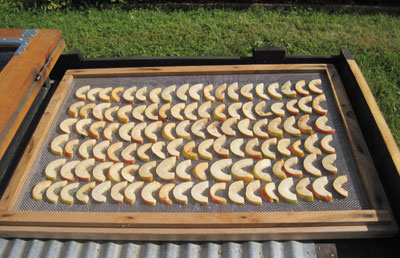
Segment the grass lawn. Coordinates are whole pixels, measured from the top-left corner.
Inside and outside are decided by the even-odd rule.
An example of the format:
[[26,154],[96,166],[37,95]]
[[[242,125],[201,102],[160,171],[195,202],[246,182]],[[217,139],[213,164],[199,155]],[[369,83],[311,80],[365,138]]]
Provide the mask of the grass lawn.
[[57,28],[62,30],[67,46],[67,50],[81,50],[86,57],[115,56],[244,56],[250,55],[251,48],[257,46],[285,46],[289,54],[338,54],[341,49],[346,48],[350,50],[357,60],[399,145],[400,142],[400,17],[395,15],[381,14],[338,13],[297,8],[289,11],[254,8],[240,11],[216,9],[211,10],[199,9],[187,11],[172,11],[139,9],[128,11],[117,9],[102,10],[90,9],[83,11],[58,11],[46,12],[13,10],[6,8],[0,8],[0,27],[13,28]]

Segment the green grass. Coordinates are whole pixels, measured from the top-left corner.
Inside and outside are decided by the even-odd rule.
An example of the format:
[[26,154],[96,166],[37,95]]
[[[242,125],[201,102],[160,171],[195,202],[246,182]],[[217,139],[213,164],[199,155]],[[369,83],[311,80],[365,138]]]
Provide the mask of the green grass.
[[338,13],[308,9],[278,10],[271,10],[256,8],[239,11],[216,9],[211,10],[199,9],[187,11],[172,11],[139,9],[128,11],[118,9],[74,11],[56,11],[50,12],[26,11],[4,8],[0,10],[0,27],[19,28],[57,28],[62,30],[67,46],[67,50],[81,50],[86,57],[117,56],[250,56],[252,47],[259,46],[285,46],[289,54],[338,54],[341,49],[349,49],[357,60],[398,143],[400,142],[400,16],[381,14]]

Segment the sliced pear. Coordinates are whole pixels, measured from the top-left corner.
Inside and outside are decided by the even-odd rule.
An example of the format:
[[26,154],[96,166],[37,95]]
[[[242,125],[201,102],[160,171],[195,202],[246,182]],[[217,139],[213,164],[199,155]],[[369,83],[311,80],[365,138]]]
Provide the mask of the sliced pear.
[[208,84],[208,85],[204,87],[203,92],[203,93],[205,100],[212,102],[215,102],[215,98],[212,94],[211,91],[212,93],[213,88],[213,84]]
[[156,174],[162,179],[166,181],[173,181],[175,177],[175,173],[170,171],[171,169],[175,167],[176,162],[176,158],[177,157],[173,156],[166,159],[162,160],[159,164],[156,169]]
[[[101,103],[97,105],[93,109],[93,115],[95,119],[100,121],[103,120],[104,116],[103,115],[103,110],[105,109],[109,109],[111,107],[111,103]],[[118,107],[117,108],[118,110]]]
[[210,197],[212,201],[219,204],[226,205],[227,201],[226,198],[222,197],[217,195],[217,192],[222,191],[224,191],[226,188],[226,183],[222,182],[218,183],[215,183],[215,184],[211,186],[210,191]]
[[99,96],[98,94],[100,100],[104,102],[110,102],[111,97],[110,97],[109,93],[110,94],[113,88],[111,87],[107,87],[103,89],[99,92]]
[[139,176],[143,181],[147,181],[149,182],[153,181],[153,175],[150,170],[156,167],[157,166],[157,162],[155,161],[151,161],[144,164],[140,167],[138,172]]
[[118,120],[122,123],[127,123],[129,122],[129,118],[127,114],[129,111],[129,114],[132,110],[132,105],[127,105],[123,106],[118,110],[117,115]]
[[46,196],[47,198],[50,202],[56,204],[59,198],[59,196],[54,192],[61,188],[65,187],[68,183],[68,181],[64,180],[63,181],[59,181],[52,184],[47,188],[46,192]]
[[85,136],[87,137],[88,136],[88,132],[87,127],[92,123],[92,119],[90,118],[85,118],[87,119],[82,119],[78,121],[75,125],[75,128],[78,135]]
[[276,81],[275,83],[270,84],[267,89],[268,94],[272,97],[276,99],[280,100],[282,99],[282,95],[277,91],[279,89],[279,85]]
[[149,96],[149,100],[154,103],[160,103],[160,99],[159,95],[160,95],[162,90],[159,86],[158,88],[155,88],[150,91]]
[[185,117],[190,120],[192,121],[196,121],[198,119],[196,115],[193,114],[193,113],[198,107],[198,102],[195,102],[188,104],[185,109],[184,112]]
[[95,102],[96,98],[96,96],[94,95],[99,94],[99,92],[103,89],[101,88],[93,88],[88,91],[86,96],[87,100],[94,102]]
[[302,158],[304,157],[304,153],[302,149],[300,148],[301,144],[301,140],[299,139],[295,141],[292,145],[290,149],[291,153],[296,156]]
[[187,100],[187,96],[186,94],[189,88],[189,84],[187,83],[182,85],[177,89],[176,94],[176,96],[181,100],[186,102]]
[[190,133],[185,129],[190,125],[190,121],[189,120],[185,120],[181,122],[176,126],[176,133],[178,137],[188,140],[190,139]]
[[326,100],[326,98],[324,94],[321,94],[314,98],[312,105],[313,110],[317,113],[321,115],[325,115],[327,114],[327,110],[321,107],[320,104],[321,102],[325,102]]
[[218,130],[217,126],[219,125],[219,121],[215,121],[208,125],[207,130],[208,133],[212,136],[216,138],[221,137],[222,135]]
[[296,194],[290,191],[290,189],[293,185],[293,178],[289,177],[290,178],[283,179],[279,185],[278,188],[278,192],[281,197],[286,201],[290,203],[294,203],[297,204],[298,202]]
[[137,99],[142,102],[145,102],[147,99],[146,95],[147,93],[147,86],[143,87],[139,89],[136,92],[136,96],[135,94],[136,99]]
[[86,100],[86,93],[90,90],[91,86],[89,85],[85,85],[87,86],[83,86],[77,89],[75,93],[76,98],[83,101]]
[[118,123],[112,123],[110,124],[106,127],[105,128],[103,131],[103,138],[110,141],[111,143],[113,139],[113,135],[115,131],[119,128],[120,124]]
[[78,115],[78,109],[79,109],[86,104],[85,103],[84,101],[79,101],[74,103],[69,107],[68,113],[72,118],[76,118]]
[[308,178],[302,178],[297,184],[295,189],[298,196],[302,199],[309,202],[314,202],[314,198],[313,193],[309,190],[307,188],[308,185],[310,185],[310,179]]
[[134,182],[135,178],[134,175],[131,174],[135,172],[139,169],[139,165],[135,165],[137,164],[133,165],[129,165],[124,167],[121,171],[121,175],[123,179],[129,182]]
[[213,148],[215,153],[219,156],[225,158],[229,158],[229,149],[224,148],[223,145],[225,144],[226,140],[226,136],[224,135],[215,140],[213,144]]
[[261,197],[258,196],[254,193],[260,189],[260,182],[259,180],[255,180],[255,181],[249,183],[246,188],[246,197],[247,201],[255,205],[262,205],[262,201]]
[[283,133],[282,129],[278,128],[278,127],[281,123],[281,117],[277,117],[273,119],[269,122],[267,129],[268,133],[273,137],[278,137],[276,138],[282,139],[283,137]]
[[145,128],[144,133],[145,135],[150,141],[155,142],[157,141],[157,137],[156,133],[157,129],[161,128],[162,126],[162,122],[160,121],[158,121],[156,122],[151,123]]
[[110,96],[111,100],[113,100],[115,102],[120,102],[120,98],[119,94],[123,92],[126,89],[123,87],[117,87],[113,89]]
[[215,139],[208,139],[203,141],[198,145],[198,152],[201,158],[207,160],[212,160],[213,158],[212,154],[207,150],[212,146],[213,146],[214,140]]
[[290,157],[291,155],[291,153],[289,149],[288,149],[290,145],[291,140],[287,138],[285,138],[278,141],[277,148],[278,152],[285,156]]
[[89,183],[88,183],[79,188],[79,189],[76,193],[76,198],[81,202],[86,204],[88,203],[90,199],[86,192],[90,191],[94,189],[96,185],[96,182],[91,182]]
[[216,88],[215,93],[215,98],[218,100],[222,102],[224,102],[225,96],[225,92],[227,85],[228,84],[225,83],[221,84]]
[[52,142],[51,143],[51,152],[54,154],[59,156],[62,155],[63,151],[63,146],[67,141],[68,143],[69,138],[69,134],[63,134],[54,138]]
[[293,177],[297,177],[299,178],[303,176],[302,170],[296,169],[292,167],[298,163],[298,159],[297,157],[293,157],[288,159],[284,162],[284,168],[287,174]]
[[308,114],[304,115],[298,119],[297,125],[301,132],[305,134],[313,134],[313,130],[312,127],[307,124],[310,118]]
[[133,102],[134,104],[134,98],[133,94],[136,93],[137,89],[137,87],[135,86],[133,86],[131,87],[124,91],[124,92],[122,96],[125,101],[132,104]]
[[253,138],[246,143],[245,148],[245,153],[250,157],[254,159],[262,159],[262,153],[254,149],[254,148],[258,146],[259,144],[258,138]]
[[317,156],[314,152],[313,154],[310,154],[305,157],[303,164],[305,171],[311,175],[319,177],[323,175],[322,174],[320,170],[315,167],[314,167],[313,163],[316,159],[317,161]]
[[298,109],[293,105],[297,104],[297,99],[293,99],[293,100],[288,101],[286,105],[286,108],[290,114],[294,115],[298,115],[299,113],[299,109]]
[[259,161],[258,161],[253,168],[253,173],[256,178],[263,181],[267,182],[271,182],[272,180],[270,174],[267,172],[262,172],[263,169],[270,168],[271,166],[271,160],[269,159],[263,159]]
[[75,160],[66,163],[61,167],[60,172],[60,177],[64,180],[71,182],[72,182],[75,180],[74,175],[72,172],[72,171],[80,162],[79,160]]
[[[110,144],[110,141],[108,140],[106,140],[99,143],[95,146],[94,145],[93,151],[93,155],[95,159],[101,162],[103,162],[104,161],[106,156],[104,152],[104,150],[108,148]],[[79,153],[81,153],[80,151]],[[82,155],[81,156],[82,158]]]
[[176,88],[176,85],[171,85],[167,87],[162,91],[161,96],[161,97],[165,102],[169,103],[172,102],[172,93],[175,92]]
[[174,123],[169,123],[165,125],[162,130],[162,137],[166,140],[167,140],[171,141],[177,139],[173,136],[172,132],[172,128],[173,130],[176,126],[176,124]]
[[158,111],[158,118],[163,121],[166,122],[168,121],[168,114],[167,116],[166,112],[171,109],[172,104],[169,102],[164,104],[163,104]]
[[281,179],[283,179],[287,178],[286,174],[285,173],[282,168],[283,168],[284,164],[284,160],[282,159],[280,159],[273,164],[272,171],[275,176]]
[[231,150],[236,156],[244,158],[245,154],[240,148],[243,144],[244,143],[244,139],[242,138],[238,138],[236,139],[235,139],[231,142],[230,147]]
[[91,177],[88,171],[89,168],[95,165],[95,160],[94,158],[90,158],[82,161],[76,165],[75,170],[75,174],[78,179],[82,181],[90,181]]
[[213,178],[218,181],[225,182],[230,182],[231,180],[231,175],[224,172],[222,170],[232,165],[232,159],[222,159],[213,163],[210,167],[210,172]]
[[107,150],[107,155],[108,159],[114,162],[118,162],[120,161],[116,154],[117,151],[123,147],[123,142],[117,142],[109,146],[109,148]]
[[132,112],[132,114],[133,118],[134,118],[139,121],[143,122],[144,120],[144,115],[143,115],[147,107],[146,105],[140,105],[136,107],[135,107]]
[[183,141],[183,138],[179,138],[174,140],[169,143],[168,142],[167,148],[167,152],[172,156],[176,156],[178,159],[180,155],[180,153],[176,148],[181,145],[182,145]]
[[182,205],[187,205],[188,201],[188,198],[184,193],[191,188],[194,184],[194,182],[185,182],[178,184],[173,190],[173,195],[175,200],[179,203],[184,204]]
[[121,193],[122,190],[125,189],[128,183],[127,181],[123,181],[116,184],[111,188],[111,197],[115,202],[119,203],[123,203],[124,201],[124,195],[122,194]]
[[172,205],[172,201],[169,196],[169,194],[175,186],[175,184],[174,183],[170,183],[162,186],[159,192],[158,199],[165,204],[170,205]]
[[323,151],[331,154],[336,153],[335,148],[330,145],[333,139],[332,134],[327,134],[329,135],[324,136],[320,142],[320,146]]
[[187,172],[188,169],[191,165],[192,164],[190,158],[179,163],[176,167],[176,175],[180,180],[185,181],[191,181],[191,175],[188,173]]
[[285,112],[283,108],[284,107],[284,103],[282,102],[277,102],[271,105],[271,111],[277,116],[281,117],[285,117]]
[[144,161],[146,162],[150,160],[150,157],[146,154],[146,150],[147,151],[151,148],[152,144],[153,143],[145,143],[147,144],[140,145],[137,150],[137,154],[140,160]]
[[253,96],[252,92],[253,88],[253,84],[252,83],[248,83],[250,84],[247,84],[241,87],[240,92],[242,96],[250,100],[253,100]]
[[262,101],[258,103],[255,107],[255,112],[258,116],[263,117],[265,117],[272,116],[272,112],[264,112],[264,108],[266,107],[267,103],[264,101]]
[[265,156],[270,159],[276,159],[276,155],[275,152],[271,151],[270,148],[271,145],[276,145],[277,143],[277,139],[275,138],[270,138],[272,139],[265,140],[261,146],[261,150],[264,156]]
[[314,181],[312,184],[312,191],[317,198],[323,201],[330,202],[332,202],[332,194],[324,188],[328,184],[328,180],[326,176],[323,177],[320,177],[314,180]]
[[267,139],[269,138],[269,136],[267,132],[262,130],[262,126],[263,127],[267,128],[268,123],[268,119],[266,118],[258,120],[254,125],[253,128],[254,135],[260,138]]
[[333,128],[325,124],[329,121],[328,120],[327,116],[321,116],[316,120],[315,125],[316,130],[322,133],[328,134],[332,134],[336,131]]
[[143,122],[138,124],[132,129],[131,134],[131,136],[134,141],[140,144],[142,144],[144,140],[141,134],[142,130],[143,130],[147,127],[147,123],[145,122]]
[[231,172],[233,176],[236,180],[242,180],[245,182],[250,182],[254,180],[254,178],[253,174],[244,170],[243,168],[251,166],[253,166],[253,159],[249,158],[245,159],[241,159],[233,164],[231,170]]
[[261,197],[266,201],[271,203],[274,202],[279,203],[279,199],[275,192],[274,192],[276,187],[274,182],[269,182],[271,183],[268,183],[261,188]]
[[92,123],[89,127],[88,133],[90,137],[91,137],[97,140],[100,138],[100,135],[98,131],[99,129],[103,129],[105,127],[106,123],[105,121],[95,121],[97,122]]
[[102,183],[93,188],[92,193],[92,198],[97,202],[104,203],[107,201],[107,197],[103,194],[106,192],[111,189],[112,184],[111,181],[106,181]]
[[286,81],[281,87],[281,91],[286,97],[295,98],[297,95],[296,91],[291,89],[292,86],[291,81]]
[[236,117],[232,117],[223,122],[222,127],[221,125],[221,130],[225,135],[230,136],[236,136],[236,131],[231,127],[238,122],[238,118]]
[[145,111],[145,116],[150,120],[157,121],[158,119],[158,105],[157,103],[153,103],[149,105],[148,106]]
[[178,120],[184,120],[184,118],[181,114],[181,111],[185,109],[185,103],[177,103],[179,104],[175,104],[171,109],[171,113],[172,117]]
[[255,88],[256,95],[261,98],[267,100],[271,99],[264,93],[264,83],[259,83]]
[[193,175],[198,179],[203,181],[207,180],[206,171],[208,168],[208,162],[201,162],[194,167],[193,171]]
[[315,144],[318,140],[318,136],[317,134],[313,134],[308,137],[307,138],[304,143],[304,147],[306,151],[310,153],[314,153],[318,155],[322,155],[322,153],[320,149],[318,147],[314,146]]
[[221,104],[220,104],[216,107],[215,108],[213,112],[213,117],[217,120],[221,121],[225,121],[226,119],[226,115],[224,113],[225,108],[225,104],[223,103]]
[[337,168],[332,164],[335,162],[336,158],[336,154],[332,154],[325,156],[322,160],[322,165],[325,170],[333,174],[336,174],[337,172]]
[[208,111],[211,107],[212,105],[211,101],[208,101],[203,103],[199,106],[198,111],[198,113],[199,117],[205,119],[205,118],[209,120],[211,119],[211,117]]
[[137,181],[139,182],[134,182],[129,185],[125,188],[124,193],[126,200],[126,201],[132,205],[135,203],[136,199],[136,191],[142,188],[144,184],[144,182],[142,181]]
[[238,123],[238,128],[240,132],[244,135],[248,137],[252,137],[254,136],[253,131],[249,129],[250,125],[250,119],[247,118],[247,119],[240,120]]
[[254,102],[247,102],[243,104],[242,109],[243,113],[247,118],[252,120],[256,120],[256,118],[253,113],[252,111],[253,103]]
[[196,145],[195,141],[192,141],[185,144],[182,150],[182,154],[186,159],[197,160],[198,160],[198,156],[196,152],[193,151]]
[[125,165],[121,162],[117,162],[119,163],[114,163],[109,169],[109,170],[107,174],[108,179],[113,182],[121,182],[122,180],[120,173],[121,170],[124,166]]
[[242,104],[244,103],[241,102],[236,102],[238,103],[234,103],[230,105],[229,104],[228,110],[228,114],[233,118],[241,119],[240,118],[240,114],[239,116],[238,110],[242,108]]
[[199,91],[201,91],[203,87],[203,84],[201,83],[197,83],[199,84],[195,84],[190,87],[188,92],[190,97],[194,100],[197,101],[201,100],[200,99]]
[[323,93],[322,89],[318,88],[319,85],[320,87],[322,83],[321,79],[314,79],[309,82],[308,86],[311,92],[315,93],[316,94],[323,94]]
[[209,181],[205,181],[198,183],[192,187],[191,192],[192,198],[199,203],[204,205],[208,205],[208,198],[207,196],[203,194],[205,190],[209,188]]
[[77,181],[76,183],[72,183],[63,187],[61,191],[60,192],[60,197],[62,202],[67,204],[72,205],[74,201],[74,197],[70,194],[70,190],[71,191],[79,187],[79,183]]
[[[79,148],[78,151],[79,156],[83,159],[86,159],[90,157],[88,150],[89,148],[94,146],[95,145],[97,141],[95,139],[91,139],[82,143]],[[93,151],[94,157],[96,153]]]
[[239,101],[239,93],[238,95],[237,91],[239,88],[238,84],[239,83],[235,82],[229,85],[227,90],[227,94],[231,100],[235,101]]
[[72,126],[79,120],[75,118],[69,118],[67,119],[66,119],[61,122],[59,128],[60,126],[61,131],[62,131],[66,134],[70,134],[71,130],[70,132],[71,125]]
[[94,180],[97,182],[101,183],[105,181],[106,179],[104,172],[105,170],[110,168],[114,163],[112,162],[103,162],[95,166],[92,172]]
[[238,193],[244,188],[244,184],[242,180],[238,181],[236,181],[230,184],[232,185],[229,186],[228,195],[229,199],[235,204],[244,205],[245,201],[244,198]]
[[347,175],[343,175],[338,177],[333,181],[333,187],[337,193],[338,193],[344,197],[347,198],[348,196],[348,191],[343,188],[343,184],[348,182],[348,178]]
[[285,120],[283,127],[286,132],[291,135],[294,136],[298,137],[301,136],[301,131],[298,129],[294,127],[296,121],[294,116],[291,116]]
[[309,94],[309,92],[308,91],[304,89],[305,84],[306,86],[305,80],[302,80],[298,81],[295,85],[295,90],[296,90],[298,94],[305,96],[308,96]]
[[306,105],[311,102],[312,102],[312,98],[313,99],[311,95],[309,96],[303,97],[298,101],[298,105],[301,111],[303,111],[303,112],[308,114],[312,114],[312,108],[309,106]]
[[151,148],[153,153],[158,157],[161,159],[165,159],[166,158],[165,154],[162,150],[162,149],[165,145],[165,142],[163,142],[159,141],[159,142],[154,143]]
[[119,110],[119,106],[113,106],[113,107],[106,109],[105,113],[104,111],[104,116],[105,120],[107,120],[109,122],[113,122],[114,120],[113,114],[115,113]]
[[53,181],[56,180],[57,176],[57,169],[58,169],[65,164],[66,164],[67,160],[62,158],[63,159],[57,159],[52,161],[46,166],[45,170],[45,174],[46,178]]
[[32,195],[33,199],[37,201],[41,201],[43,198],[43,193],[53,182],[50,180],[43,180],[45,181],[41,181],[35,185],[32,191]]
[[132,130],[135,126],[135,122],[130,122],[123,125],[119,128],[119,135],[121,138],[122,139],[127,142],[131,142],[132,141],[131,136],[131,132]]

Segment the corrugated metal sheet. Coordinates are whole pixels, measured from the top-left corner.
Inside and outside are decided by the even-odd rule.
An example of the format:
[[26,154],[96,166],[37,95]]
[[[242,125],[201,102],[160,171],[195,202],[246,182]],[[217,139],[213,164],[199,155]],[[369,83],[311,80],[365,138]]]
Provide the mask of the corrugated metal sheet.
[[311,258],[317,258],[316,249],[314,243],[302,243],[294,241],[280,242],[275,241],[259,242],[195,243],[187,243],[179,242],[175,243],[149,242],[114,242],[68,241],[50,240],[44,241],[40,240],[4,239],[0,239],[0,258],[34,258],[38,257],[55,258],[61,257],[72,258],[99,258],[103,257],[110,258],[123,258],[140,257],[151,258],[155,257],[176,258],[200,258],[207,257],[211,258],[215,257],[244,258],[265,258],[269,257],[286,258],[298,258],[302,257]]

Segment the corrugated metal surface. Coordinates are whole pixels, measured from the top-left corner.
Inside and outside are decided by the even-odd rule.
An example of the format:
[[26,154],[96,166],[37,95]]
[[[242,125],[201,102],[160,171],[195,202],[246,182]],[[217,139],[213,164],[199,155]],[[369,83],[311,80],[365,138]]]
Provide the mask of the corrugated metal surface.
[[0,239],[0,258],[18,258],[22,257],[31,258],[41,257],[52,258],[64,257],[69,258],[81,257],[90,258],[98,258],[102,257],[113,258],[143,257],[148,258],[156,257],[175,258],[201,258],[205,257],[254,258],[272,257],[283,258],[295,258],[299,257],[313,258],[317,257],[314,243],[302,243],[294,241],[280,242],[273,241],[261,242],[246,242],[206,243],[166,243],[156,242],[152,243],[146,242],[86,242],[49,240],[45,241],[40,240],[4,239]]

